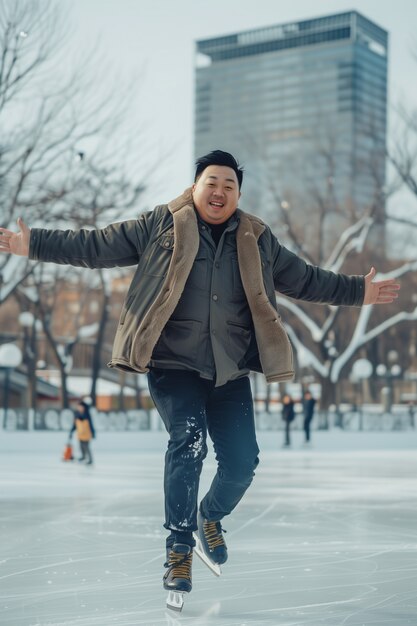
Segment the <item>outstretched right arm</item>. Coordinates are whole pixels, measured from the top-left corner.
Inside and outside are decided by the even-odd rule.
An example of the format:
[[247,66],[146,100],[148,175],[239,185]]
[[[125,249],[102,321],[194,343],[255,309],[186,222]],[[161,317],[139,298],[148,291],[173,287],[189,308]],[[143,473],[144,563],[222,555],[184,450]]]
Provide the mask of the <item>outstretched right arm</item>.
[[110,225],[102,229],[91,230],[81,229],[76,231],[66,230],[29,229],[19,217],[18,223],[20,231],[16,233],[9,230],[0,228],[0,252],[12,253],[38,260],[82,267],[99,268],[134,265],[138,263],[141,254],[148,240],[149,236],[147,218],[150,214],[142,214],[138,220],[132,220]]

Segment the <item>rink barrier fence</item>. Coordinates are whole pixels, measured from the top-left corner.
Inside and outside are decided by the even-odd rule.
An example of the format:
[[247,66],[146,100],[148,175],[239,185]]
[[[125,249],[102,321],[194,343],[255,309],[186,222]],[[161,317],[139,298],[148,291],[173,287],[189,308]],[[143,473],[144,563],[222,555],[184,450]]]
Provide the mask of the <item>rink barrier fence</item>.
[[[415,428],[414,414],[408,407],[399,405],[390,413],[386,413],[373,407],[367,410],[350,409],[336,412],[316,412],[311,426],[312,430],[325,430],[335,428],[353,431],[383,431],[410,430]],[[73,423],[73,412],[69,409],[54,409],[34,410],[9,408],[6,423],[4,417],[4,409],[0,409],[0,423],[5,430],[12,431],[38,430],[43,431],[69,431]],[[107,412],[91,409],[94,425],[97,431],[156,431],[164,429],[163,423],[155,409],[145,410],[141,409],[122,411],[111,411]],[[255,418],[257,430],[262,431],[274,431],[283,430],[284,424],[279,411],[266,412],[257,410]],[[303,415],[299,412],[291,425],[291,430],[303,430]]]

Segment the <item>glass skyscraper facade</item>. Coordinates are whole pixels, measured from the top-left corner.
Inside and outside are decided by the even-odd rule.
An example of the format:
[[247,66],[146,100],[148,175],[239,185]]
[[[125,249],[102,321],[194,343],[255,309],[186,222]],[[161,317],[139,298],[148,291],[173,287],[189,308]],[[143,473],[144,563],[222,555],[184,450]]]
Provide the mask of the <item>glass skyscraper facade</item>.
[[388,33],[357,12],[353,11],[309,20],[267,27],[199,41],[196,45],[195,123],[195,157],[217,148],[232,152],[246,167],[241,208],[273,220],[278,211],[291,211],[301,235],[305,241],[309,211],[322,213],[322,236],[330,241],[349,223],[373,206],[383,219],[384,208],[385,158],[387,99]]

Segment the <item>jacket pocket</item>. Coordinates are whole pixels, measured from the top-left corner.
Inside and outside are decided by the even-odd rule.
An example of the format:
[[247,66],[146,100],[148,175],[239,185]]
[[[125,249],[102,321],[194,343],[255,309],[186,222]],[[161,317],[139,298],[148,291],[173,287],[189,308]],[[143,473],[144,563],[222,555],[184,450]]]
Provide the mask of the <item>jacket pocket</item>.
[[162,235],[151,245],[149,250],[145,253],[147,256],[147,260],[143,270],[145,274],[152,276],[162,276],[166,274],[171,260],[175,242],[174,238],[173,231],[170,231]]
[[167,250],[173,250],[174,246],[174,237],[173,232],[169,232],[169,233],[162,235],[157,241],[158,245],[164,249]]
[[191,365],[195,365],[198,356],[201,325],[201,321],[189,320],[174,320],[170,319],[166,324],[152,354],[152,359],[160,361],[175,362],[181,362]]
[[241,362],[243,358],[246,354],[250,345],[252,335],[252,331],[251,329],[236,323],[228,321],[227,324],[227,330],[229,351],[229,356],[237,363]]

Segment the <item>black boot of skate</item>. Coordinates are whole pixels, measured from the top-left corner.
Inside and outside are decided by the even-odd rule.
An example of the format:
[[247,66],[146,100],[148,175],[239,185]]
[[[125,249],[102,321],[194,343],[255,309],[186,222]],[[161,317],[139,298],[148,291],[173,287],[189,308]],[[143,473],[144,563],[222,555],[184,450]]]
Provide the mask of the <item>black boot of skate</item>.
[[167,562],[163,565],[168,568],[163,578],[163,584],[165,589],[169,591],[167,602],[167,607],[174,610],[181,611],[184,603],[183,594],[191,592],[192,586],[192,564],[193,548],[187,544],[174,543],[173,546],[167,549]]
[[228,556],[226,544],[223,535],[223,531],[220,521],[209,521],[205,519],[199,509],[197,519],[198,529],[195,536],[197,542],[195,552],[205,562],[216,575],[220,575],[221,571],[219,566],[227,561]]

